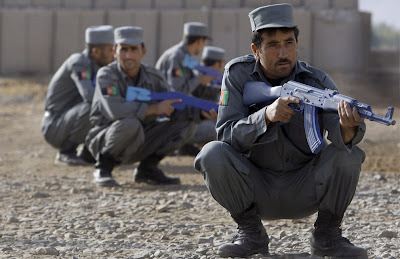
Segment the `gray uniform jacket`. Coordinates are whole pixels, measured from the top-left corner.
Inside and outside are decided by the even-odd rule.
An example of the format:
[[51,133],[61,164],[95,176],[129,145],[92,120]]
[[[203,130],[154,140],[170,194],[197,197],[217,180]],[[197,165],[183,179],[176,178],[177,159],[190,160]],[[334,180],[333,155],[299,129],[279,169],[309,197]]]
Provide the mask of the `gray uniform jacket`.
[[133,163],[155,154],[160,157],[162,157],[176,149],[182,143],[183,135],[182,131],[186,129],[188,124],[182,112],[176,111],[170,116],[169,120],[159,119],[157,115],[145,116],[150,102],[130,101],[126,100],[128,86],[135,86],[147,89],[153,92],[163,92],[168,90],[168,85],[160,72],[155,69],[142,64],[138,76],[133,79],[127,76],[121,69],[117,62],[113,62],[107,66],[100,69],[97,76],[97,83],[92,105],[90,116],[90,120],[94,126],[90,131],[86,139],[86,145],[95,158],[101,153],[106,154],[106,153],[122,163]]
[[91,126],[89,118],[90,107],[94,92],[94,81],[99,67],[90,57],[86,49],[81,53],[76,53],[71,55],[61,66],[51,79],[46,96],[45,105],[45,113],[42,122],[42,133],[46,141],[56,148],[65,149],[71,149],[79,144],[84,142],[85,137]]
[[93,125],[97,126],[107,124],[122,118],[136,118],[140,121],[145,124],[155,120],[158,116],[146,116],[146,112],[149,104],[145,102],[125,101],[128,86],[136,86],[147,89],[153,92],[163,92],[168,90],[168,85],[160,72],[153,68],[142,64],[136,83],[123,72],[116,61],[100,69],[97,76],[97,84],[93,100],[90,118]]
[[[227,92],[227,102],[219,106],[219,110],[217,122],[217,139],[227,143],[250,159],[258,167],[270,171],[284,173],[294,171],[301,168],[315,157],[309,148],[306,139],[303,115],[299,112],[293,115],[289,123],[285,124],[273,123],[266,125],[265,116],[266,105],[257,111],[242,105],[243,87],[247,81],[262,81],[267,82],[259,62],[251,55],[235,58],[225,66],[225,73],[221,90]],[[358,127],[356,134],[350,144],[344,145],[341,135],[338,113],[330,113],[319,110],[319,123],[322,133],[328,131],[327,138],[333,145],[342,150],[352,151],[352,147],[361,141],[365,132],[365,124],[361,123]],[[321,89],[325,87],[331,89],[337,89],[335,84],[327,74],[301,61],[297,61],[295,66],[290,75],[280,83],[283,84],[288,81],[292,80],[313,86]]]
[[46,96],[45,107],[46,111],[57,114],[62,113],[81,102],[91,103],[93,97],[95,86],[94,81],[96,77],[96,74],[100,67],[90,58],[87,50],[85,50],[81,53],[77,53],[73,54],[65,61],[52,78],[50,82]]
[[190,55],[186,46],[182,41],[180,43],[166,50],[158,60],[155,67],[161,71],[164,75],[167,80],[168,84],[172,87],[173,90],[187,94],[191,94],[200,84],[196,74],[194,73],[192,69],[184,66],[183,62],[185,55]]

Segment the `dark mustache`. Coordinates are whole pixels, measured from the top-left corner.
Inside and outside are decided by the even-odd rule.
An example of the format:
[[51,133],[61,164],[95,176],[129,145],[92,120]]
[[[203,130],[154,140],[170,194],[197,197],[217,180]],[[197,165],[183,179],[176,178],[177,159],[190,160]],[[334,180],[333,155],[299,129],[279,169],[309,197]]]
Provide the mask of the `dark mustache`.
[[280,63],[290,63],[292,62],[288,59],[281,59],[277,61],[276,64],[277,65]]

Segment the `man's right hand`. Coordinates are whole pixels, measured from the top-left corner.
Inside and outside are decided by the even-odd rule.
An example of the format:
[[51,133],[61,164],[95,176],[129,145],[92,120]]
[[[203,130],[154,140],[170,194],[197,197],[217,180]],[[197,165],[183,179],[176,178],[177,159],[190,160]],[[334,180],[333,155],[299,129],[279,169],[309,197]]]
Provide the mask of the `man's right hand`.
[[165,115],[169,117],[174,111],[176,109],[171,105],[174,103],[182,102],[182,100],[180,99],[170,99],[168,100],[164,100],[158,103],[149,105],[148,109],[147,110],[146,115]]
[[279,98],[275,100],[272,104],[268,106],[265,113],[265,117],[267,125],[271,122],[277,122],[288,123],[293,115],[297,112],[288,105],[291,103],[295,103],[299,104],[300,102],[298,98],[292,97],[279,97]]
[[203,75],[203,74],[198,76],[198,79],[201,85],[206,86],[210,84],[212,80],[216,80],[219,78],[215,76]]

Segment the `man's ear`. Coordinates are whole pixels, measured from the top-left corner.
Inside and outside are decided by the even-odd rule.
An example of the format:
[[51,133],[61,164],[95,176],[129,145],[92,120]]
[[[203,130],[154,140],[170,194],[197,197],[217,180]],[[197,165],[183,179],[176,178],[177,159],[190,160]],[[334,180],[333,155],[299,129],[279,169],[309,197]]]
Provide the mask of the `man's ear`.
[[142,47],[142,57],[145,56],[145,55],[147,51],[146,47],[144,44]]
[[116,43],[113,47],[113,55],[115,59],[117,58],[117,54],[116,51],[117,47]]
[[93,47],[91,50],[90,56],[91,55],[94,59],[95,57],[95,59],[101,55],[101,49],[98,47]]
[[253,43],[252,42],[251,47],[253,54],[257,60],[260,60],[259,48]]

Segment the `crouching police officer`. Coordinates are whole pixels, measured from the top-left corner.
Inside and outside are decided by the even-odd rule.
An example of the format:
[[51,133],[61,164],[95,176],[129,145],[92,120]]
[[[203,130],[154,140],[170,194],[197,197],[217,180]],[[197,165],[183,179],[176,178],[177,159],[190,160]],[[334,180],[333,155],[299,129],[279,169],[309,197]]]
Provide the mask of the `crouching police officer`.
[[222,206],[227,209],[238,226],[239,232],[232,242],[219,246],[218,255],[225,257],[245,257],[258,253],[268,254],[269,237],[260,219],[270,220],[286,218],[301,218],[319,212],[310,241],[311,254],[322,257],[327,256],[335,258],[367,258],[366,250],[353,244],[343,236],[340,226],[346,210],[354,196],[365,155],[357,146],[365,134],[365,124],[355,108],[351,108],[347,102],[341,102],[338,107],[338,113],[332,113],[321,110],[318,115],[319,126],[321,133],[328,132],[327,138],[332,142],[321,150],[318,154],[314,154],[308,146],[304,126],[304,115],[293,110],[288,103],[299,103],[299,99],[294,97],[279,97],[272,103],[262,107],[254,108],[243,105],[243,88],[247,81],[262,81],[273,86],[282,85],[290,80],[296,81],[322,89],[338,89],[332,79],[324,72],[297,59],[298,29],[293,20],[293,7],[288,4],[278,4],[258,8],[249,13],[253,34],[251,47],[254,54],[237,58],[227,64],[221,90],[221,98],[217,122],[217,141],[210,142],[202,148],[195,161],[195,168],[203,174],[207,186],[214,199]]
[[113,26],[107,25],[102,25],[100,26],[92,26],[86,29],[85,35],[86,49],[81,53],[76,53],[70,56],[61,66],[52,78],[49,84],[45,102],[45,113],[42,122],[41,128],[43,136],[48,143],[59,150],[55,160],[55,164],[72,165],[86,165],[95,162],[88,151],[85,146],[77,157],[77,147],[84,142],[86,135],[91,127],[89,116],[91,104],[94,92],[96,74],[100,67],[107,65],[113,60],[113,54],[112,50],[114,42]]
[[[220,95],[221,86],[222,74],[225,64],[225,50],[221,48],[213,46],[205,46],[202,53],[201,58],[201,64],[206,67],[210,69],[214,69],[216,74],[219,73],[220,75],[218,80],[214,80],[209,83],[206,87],[197,87],[193,92],[193,96],[213,102],[218,103]],[[188,142],[188,143],[182,146],[179,151],[179,155],[185,155],[196,156],[200,150],[203,145],[211,141],[216,140],[216,132],[215,127],[216,123],[216,119],[209,119],[205,120],[202,120],[197,126],[196,130],[194,134]]]
[[134,181],[155,184],[179,184],[181,179],[166,176],[158,167],[158,163],[168,154],[178,148],[182,141],[182,131],[188,127],[188,121],[179,115],[184,114],[174,110],[172,104],[181,101],[180,99],[144,102],[127,99],[127,91],[131,86],[144,88],[153,92],[166,92],[169,87],[166,81],[159,71],[141,63],[141,58],[147,53],[143,40],[143,31],[141,27],[123,26],[115,29],[115,40],[114,53],[117,60],[107,66],[100,69],[97,76],[97,82],[90,119],[94,126],[90,131],[86,140],[86,144],[97,161],[95,165],[94,180],[100,185],[115,185],[116,181],[112,178],[112,169],[119,164],[129,164],[141,161],[139,165],[134,172]]

